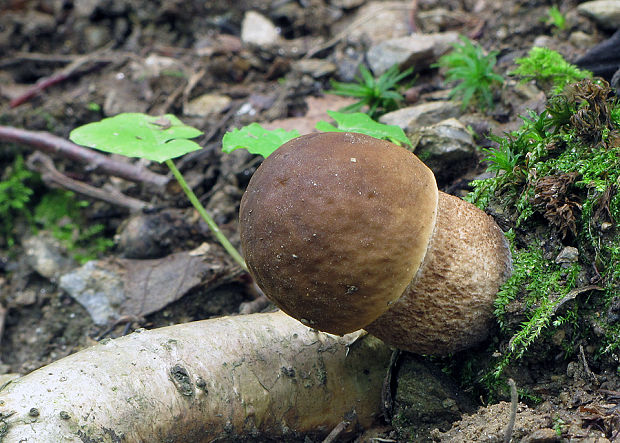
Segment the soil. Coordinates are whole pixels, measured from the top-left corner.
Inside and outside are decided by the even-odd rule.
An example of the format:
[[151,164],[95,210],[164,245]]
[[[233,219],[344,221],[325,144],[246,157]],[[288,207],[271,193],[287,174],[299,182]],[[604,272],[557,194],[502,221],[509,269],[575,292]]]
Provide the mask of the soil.
[[[267,2],[255,0],[228,1],[124,0],[89,1],[53,0],[4,0],[0,6],[0,124],[36,131],[48,131],[65,139],[74,127],[120,112],[174,113],[206,134],[196,140],[204,148],[178,162],[194,190],[237,246],[236,219],[240,197],[259,161],[247,153],[221,154],[220,145],[225,130],[253,122],[277,121],[305,125],[317,97],[324,97],[331,78],[351,82],[367,42],[345,38],[353,16],[368,1],[322,0]],[[226,268],[160,309],[115,323],[95,324],[86,309],[58,286],[57,278],[35,271],[23,242],[33,234],[31,220],[24,216],[16,221],[14,245],[0,240],[0,374],[26,373],[109,337],[118,337],[138,327],[152,328],[240,312],[243,303],[256,298],[251,286],[218,252],[212,256]],[[588,347],[569,359],[535,348],[526,361],[509,371],[519,387],[537,399],[519,405],[512,441],[620,441],[620,386],[614,362],[592,364]],[[554,2],[542,0],[499,2],[484,0],[414,1],[418,14],[441,9],[440,20],[415,21],[417,32],[455,31],[478,40],[488,50],[498,50],[498,70],[507,72],[516,57],[524,55],[538,36],[546,36],[544,42],[572,61],[587,50],[588,44],[576,44],[568,37],[578,31],[589,35],[589,44],[596,44],[612,34],[576,12],[577,1],[559,2],[569,24],[566,30],[557,31],[540,19]],[[109,238],[117,234],[117,245],[99,258],[121,257],[156,258],[206,245],[218,250],[213,238],[196,220],[174,184],[155,194],[150,188],[84,169],[84,165],[54,154],[55,167],[69,177],[96,186],[108,186],[151,204],[157,209],[141,216],[138,232],[127,232],[129,211],[116,205],[93,200],[84,211],[87,223],[102,223]],[[455,389],[464,391],[474,406],[460,410],[469,411],[459,423],[460,413],[434,419],[425,416],[423,425],[399,422],[379,428],[378,441],[503,441],[511,406],[507,397],[491,401],[477,390],[458,385],[460,370],[453,372]],[[509,84],[502,93],[497,106],[486,115],[479,114],[477,124],[502,130],[517,127],[524,109],[541,104],[514,91],[515,83]],[[259,11],[275,23],[286,40],[269,49],[241,44],[242,19],[247,10]],[[183,116],[184,104],[207,92],[227,95],[231,100],[223,110],[200,116]],[[294,61],[333,37],[340,37],[316,53],[315,58],[331,61],[337,67],[332,74],[303,73],[291,67]],[[69,76],[12,108],[9,103],[41,80],[73,67],[78,59],[82,62]],[[417,85],[424,85],[412,96],[419,101],[443,88],[440,71],[433,69],[418,73]],[[0,144],[0,172],[9,169],[18,153],[25,158],[36,151],[25,144]],[[478,164],[462,176],[442,186],[457,196],[467,191],[467,181],[485,168]],[[427,361],[439,371],[449,366],[444,359]],[[150,163],[150,170],[166,175],[164,167]],[[481,361],[489,357],[486,346],[479,349]],[[49,188],[41,183],[36,192],[47,193]],[[71,252],[60,249],[59,257],[71,257]],[[148,241],[137,245],[126,238]],[[159,70],[156,75],[146,71],[148,67]],[[249,102],[253,112],[242,111]]]

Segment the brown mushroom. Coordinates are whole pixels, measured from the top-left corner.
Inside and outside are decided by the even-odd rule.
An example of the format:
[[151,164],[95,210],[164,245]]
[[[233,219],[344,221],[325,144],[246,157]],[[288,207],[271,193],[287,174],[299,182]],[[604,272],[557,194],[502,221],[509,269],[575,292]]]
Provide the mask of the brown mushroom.
[[241,202],[240,227],[242,247],[250,273],[267,296],[286,313],[319,330],[341,334],[364,328],[388,343],[403,349],[421,353],[448,353],[468,347],[486,338],[493,322],[493,300],[499,287],[509,274],[511,266],[510,253],[503,234],[490,217],[470,204],[438,191],[433,174],[414,154],[392,143],[360,134],[332,132],[305,135],[285,143],[265,160],[253,176]]

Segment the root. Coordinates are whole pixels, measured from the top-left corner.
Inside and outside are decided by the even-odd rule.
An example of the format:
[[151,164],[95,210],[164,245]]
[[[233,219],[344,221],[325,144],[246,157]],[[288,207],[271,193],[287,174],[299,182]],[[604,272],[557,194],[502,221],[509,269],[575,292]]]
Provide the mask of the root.
[[308,434],[323,438],[343,421],[355,417],[345,432],[353,432],[372,425],[380,413],[381,388],[391,353],[387,346],[369,335],[360,338],[358,333],[338,337],[309,329],[281,312],[214,319],[136,333],[116,340],[109,340],[65,358],[9,383],[0,389],[0,423],[4,432],[0,438],[1,442],[35,441],[40,443],[97,441],[106,442],[209,442],[218,439],[228,441],[255,439],[261,441],[291,439]]

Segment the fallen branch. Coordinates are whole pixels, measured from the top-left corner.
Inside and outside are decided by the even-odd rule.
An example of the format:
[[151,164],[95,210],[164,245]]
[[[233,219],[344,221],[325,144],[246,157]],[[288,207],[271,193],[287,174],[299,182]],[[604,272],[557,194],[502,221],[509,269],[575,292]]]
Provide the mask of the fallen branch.
[[0,427],[4,431],[2,442],[34,441],[42,443],[98,441],[149,442],[153,441],[194,442],[228,441],[253,438],[261,441],[289,439],[308,433],[321,439],[344,420],[353,420],[345,432],[354,432],[372,425],[379,415],[382,383],[390,357],[389,348],[372,336],[355,333],[340,337],[312,330],[280,312],[223,318],[179,325],[138,333],[105,342],[58,361],[10,383],[0,390]]
[[43,131],[32,131],[6,126],[0,126],[0,141],[24,144],[46,153],[59,154],[68,159],[87,164],[90,171],[116,176],[130,181],[158,187],[165,187],[170,179],[166,176],[155,173],[147,169],[133,164],[115,160],[110,157],[87,148],[75,144],[65,139]]
[[28,168],[39,173],[46,184],[53,187],[58,187],[72,191],[81,195],[106,202],[116,206],[124,207],[133,212],[153,207],[150,203],[127,196],[115,189],[101,189],[73,179],[66,176],[61,173],[56,169],[52,160],[49,156],[39,152],[36,152],[28,158],[27,163]]

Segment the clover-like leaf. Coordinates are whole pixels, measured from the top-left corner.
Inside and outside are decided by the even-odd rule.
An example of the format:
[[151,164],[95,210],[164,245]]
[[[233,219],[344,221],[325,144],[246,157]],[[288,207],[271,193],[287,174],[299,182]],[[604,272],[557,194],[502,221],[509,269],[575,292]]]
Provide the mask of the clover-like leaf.
[[300,135],[298,130],[287,131],[283,129],[269,130],[265,129],[257,123],[252,123],[240,129],[234,129],[224,135],[222,142],[222,152],[229,153],[239,148],[247,149],[250,153],[261,155],[266,158],[274,151],[284,143]]
[[315,126],[317,130],[325,132],[353,132],[362,133],[380,139],[385,139],[400,145],[407,145],[411,146],[411,143],[404,132],[399,126],[382,124],[371,119],[367,114],[361,113],[344,113],[332,111],[327,111],[328,115],[334,119],[338,125],[338,128],[329,123],[324,121],[319,121]]
[[140,113],[123,113],[100,121],[84,125],[73,130],[70,135],[70,139],[75,143],[103,151],[133,157],[143,158],[161,163],[167,160],[178,157],[192,151],[201,149],[200,145],[188,139],[194,138],[202,134],[200,130],[184,124],[176,116],[169,114],[162,116],[151,116]]

